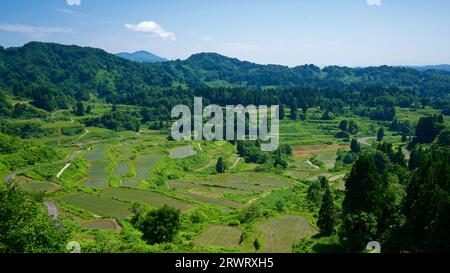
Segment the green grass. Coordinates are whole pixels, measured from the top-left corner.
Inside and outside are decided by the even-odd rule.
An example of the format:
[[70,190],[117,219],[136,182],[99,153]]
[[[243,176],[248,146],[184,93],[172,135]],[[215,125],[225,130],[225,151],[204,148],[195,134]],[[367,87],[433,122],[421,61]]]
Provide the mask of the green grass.
[[80,192],[74,192],[59,196],[59,200],[66,202],[75,207],[77,207],[102,217],[117,217],[121,218],[129,216],[129,210],[130,204],[123,202],[104,197],[96,196],[91,194]]
[[238,208],[244,205],[245,204],[236,201],[220,198],[214,198],[197,194],[195,194],[187,192],[188,193],[181,193],[181,195],[185,196],[194,200],[209,204],[213,204],[229,208],[234,208],[232,209]]
[[36,181],[23,177],[18,177],[20,178],[16,178],[17,184],[18,182],[18,187],[24,190],[25,191],[35,193],[39,192],[52,193],[59,190],[62,187],[58,185],[53,183],[47,182]]
[[201,246],[217,247],[224,248],[240,248],[240,240],[242,232],[239,228],[222,225],[211,225],[204,230],[196,239],[195,237],[194,243]]
[[114,231],[119,232],[122,230],[122,227],[118,224],[116,220],[112,219],[98,219],[100,220],[95,220],[86,222],[81,225],[85,228],[91,229],[110,230]]
[[194,204],[178,199],[159,193],[145,190],[132,189],[120,188],[109,188],[111,189],[106,189],[101,192],[102,195],[115,198],[122,200],[129,201],[139,201],[150,206],[157,208],[167,205],[174,207],[183,211],[189,210],[195,206]]
[[317,231],[308,224],[308,219],[302,216],[290,215],[285,215],[259,223],[258,222],[257,227],[264,235],[264,247],[263,252],[268,253],[290,253],[292,250],[292,245],[301,239],[309,237],[317,233]]

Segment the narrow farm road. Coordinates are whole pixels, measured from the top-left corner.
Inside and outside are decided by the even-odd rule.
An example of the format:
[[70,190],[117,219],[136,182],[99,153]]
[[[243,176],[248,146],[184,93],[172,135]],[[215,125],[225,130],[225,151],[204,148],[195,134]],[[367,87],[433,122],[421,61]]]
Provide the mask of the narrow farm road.
[[316,165],[313,164],[310,160],[309,158],[306,162],[307,164],[316,169],[320,169],[320,167]]
[[49,216],[52,218],[58,218],[58,211],[57,207],[55,203],[50,201],[44,201],[44,205],[47,207],[48,215]]

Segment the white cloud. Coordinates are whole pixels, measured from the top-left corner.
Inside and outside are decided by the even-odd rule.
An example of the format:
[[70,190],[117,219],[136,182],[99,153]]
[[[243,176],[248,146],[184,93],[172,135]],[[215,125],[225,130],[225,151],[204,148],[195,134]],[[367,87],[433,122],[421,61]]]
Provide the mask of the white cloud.
[[134,24],[126,24],[125,27],[133,31],[147,33],[151,34],[154,37],[158,37],[164,40],[167,40],[176,41],[176,37],[174,33],[172,32],[165,31],[160,25],[153,21],[144,21],[136,25]]
[[383,0],[366,0],[368,5],[371,6],[381,6],[382,2],[381,1]]
[[41,34],[60,33],[76,33],[73,29],[61,27],[40,27],[27,25],[11,24],[0,24],[0,31],[4,31],[21,33],[34,34]]
[[76,6],[82,5],[81,4],[81,0],[66,0],[67,4],[71,6],[77,5]]

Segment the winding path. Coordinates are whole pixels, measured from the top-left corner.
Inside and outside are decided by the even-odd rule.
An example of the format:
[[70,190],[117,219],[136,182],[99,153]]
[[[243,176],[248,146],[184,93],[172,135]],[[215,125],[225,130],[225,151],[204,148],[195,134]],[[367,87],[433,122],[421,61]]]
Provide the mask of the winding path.
[[312,167],[316,169],[320,170],[320,167],[316,165],[313,164],[310,160],[309,158],[306,162],[308,164]]
[[44,201],[44,205],[47,207],[48,215],[49,216],[52,218],[58,218],[58,211],[57,207],[55,203],[50,201]]

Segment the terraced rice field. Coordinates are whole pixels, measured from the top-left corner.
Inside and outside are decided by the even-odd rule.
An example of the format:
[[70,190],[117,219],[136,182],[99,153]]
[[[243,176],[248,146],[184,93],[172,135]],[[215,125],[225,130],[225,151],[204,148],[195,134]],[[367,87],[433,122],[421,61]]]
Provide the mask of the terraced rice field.
[[275,179],[267,179],[262,176],[255,175],[252,179],[248,179],[244,176],[233,174],[222,174],[218,175],[213,175],[209,176],[207,181],[193,181],[193,183],[211,186],[229,188],[242,190],[259,192],[272,191],[274,187],[293,186],[289,183],[280,182]]
[[94,161],[103,160],[105,156],[106,149],[106,145],[97,145],[92,148],[92,150],[88,151],[85,156],[85,159],[89,161]]
[[264,247],[263,252],[268,253],[290,253],[292,250],[292,244],[299,241],[304,238],[311,237],[318,232],[308,224],[308,219],[302,216],[290,215],[285,215],[266,221],[258,223],[256,227],[264,233]]
[[204,230],[194,241],[195,244],[202,246],[208,246],[226,248],[237,248],[241,245],[239,243],[242,232],[239,228],[222,225],[211,225]]
[[317,158],[323,162],[325,167],[328,169],[333,169],[336,162],[337,155],[337,151],[326,151],[324,152],[318,153]]
[[19,177],[15,179],[18,181],[18,187],[28,192],[36,193],[40,192],[51,193],[58,191],[61,187],[62,186],[53,183],[47,182],[36,181],[23,177]]
[[149,179],[151,175],[151,172],[155,167],[159,161],[162,157],[161,155],[143,154],[144,155],[139,155],[136,159],[134,163],[136,168],[136,177],[140,179]]
[[91,177],[107,176],[109,175],[108,168],[109,162],[107,161],[101,160],[99,161],[91,161],[91,166],[88,171],[88,175]]
[[[188,190],[197,189],[216,192],[228,193],[236,195],[244,195],[251,194],[252,192],[244,190],[228,188],[209,186],[207,186],[210,181],[199,181],[195,182],[185,181],[170,181],[168,182],[170,190],[171,189],[181,190]],[[206,185],[201,184],[202,182]]]
[[182,146],[174,148],[169,151],[170,153],[170,158],[175,159],[182,159],[191,156],[195,155],[196,153],[192,145],[188,145],[186,146]]
[[243,203],[227,199],[219,198],[214,198],[188,192],[184,193],[181,193],[181,195],[191,198],[198,201],[210,204],[215,204],[221,206],[235,209],[240,207],[244,205]]
[[89,177],[84,184],[85,187],[99,189],[108,187],[108,178],[106,177]]
[[168,205],[184,211],[188,210],[194,207],[196,205],[186,201],[180,200],[160,193],[144,190],[131,189],[121,188],[110,188],[102,191],[101,194],[105,196],[116,198],[121,200],[130,201],[139,201],[153,207],[159,208],[165,205]]
[[250,183],[256,185],[261,185],[275,187],[293,187],[293,184],[287,181],[280,177],[273,175],[269,174],[257,173],[245,173],[241,175],[248,177],[249,184]]
[[140,181],[138,179],[134,178],[123,178],[122,181],[122,186],[127,187],[139,187],[140,185]]
[[100,220],[89,221],[82,224],[83,227],[91,229],[111,230],[118,232],[121,232],[122,228],[117,222],[115,219],[98,219]]
[[116,169],[114,174],[117,176],[120,176],[128,174],[129,170],[128,165],[126,162],[121,161]]
[[104,197],[97,196],[86,193],[80,192],[74,192],[59,196],[59,200],[66,202],[74,206],[85,210],[99,216],[106,217],[127,217],[129,214],[129,210],[130,204],[123,202]]

